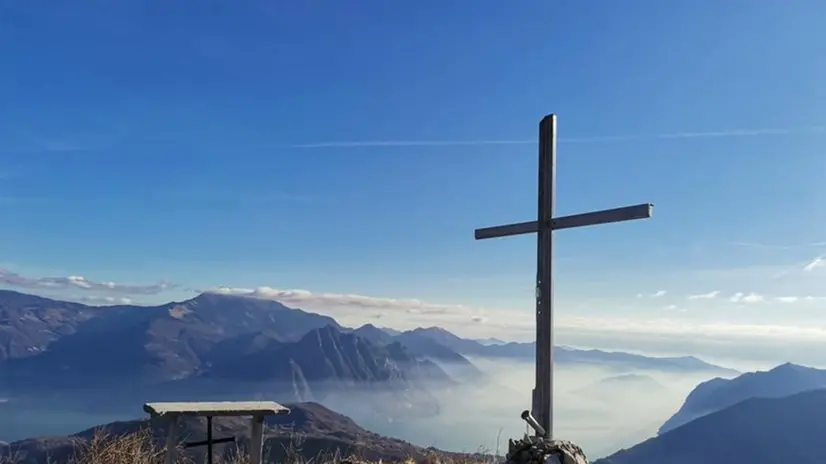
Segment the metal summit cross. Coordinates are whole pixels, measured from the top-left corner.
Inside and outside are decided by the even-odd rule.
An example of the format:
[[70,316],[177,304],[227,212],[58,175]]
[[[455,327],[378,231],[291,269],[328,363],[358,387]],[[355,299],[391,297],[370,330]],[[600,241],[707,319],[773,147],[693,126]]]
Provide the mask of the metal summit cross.
[[553,293],[553,231],[557,230],[633,220],[651,217],[653,204],[644,204],[554,218],[556,162],[556,116],[552,114],[542,118],[539,127],[539,162],[538,219],[534,221],[484,228],[475,230],[475,240],[486,239],[533,233],[537,233],[536,318],[536,376],[532,404],[532,416],[523,412],[523,419],[533,426],[537,433],[549,439],[553,438]]

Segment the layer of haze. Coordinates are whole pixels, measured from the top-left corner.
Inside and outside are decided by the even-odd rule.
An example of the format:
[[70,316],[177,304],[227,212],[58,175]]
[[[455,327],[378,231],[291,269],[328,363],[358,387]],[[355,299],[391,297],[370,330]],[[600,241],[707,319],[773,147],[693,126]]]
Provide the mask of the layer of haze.
[[[419,418],[387,419],[375,414],[378,401],[383,411],[393,410],[412,417],[403,411],[416,408],[409,391],[401,397],[392,395],[382,396],[375,389],[363,395],[348,389],[340,400],[329,398],[321,402],[335,411],[349,416],[359,425],[382,435],[400,438],[421,446],[430,446],[453,451],[484,451],[504,454],[507,450],[507,439],[521,437],[527,427],[520,417],[521,411],[530,408],[530,395],[534,382],[534,363],[473,358],[472,362],[489,377],[486,382],[464,382],[452,388],[427,386],[426,390],[438,399],[439,415]],[[573,441],[582,446],[592,460],[649,438],[680,406],[691,389],[714,374],[629,370],[603,366],[565,364],[557,366],[555,377],[555,437]],[[0,420],[0,440],[10,441],[33,436],[70,434],[98,424],[141,417],[140,403],[168,394],[146,393],[154,398],[120,398],[92,413],[80,402],[73,406],[63,402],[49,405],[40,401],[41,409],[29,404],[19,404],[13,399],[0,406],[0,413],[11,420],[12,427],[4,427]],[[254,386],[232,383],[217,388],[220,398],[208,393],[205,385],[199,397],[191,400],[246,399],[252,390],[275,401],[290,402],[282,393],[264,393],[273,385],[259,384]],[[95,397],[91,392],[84,397]]]
[[[679,374],[656,371],[631,371],[597,366],[564,365],[557,367],[555,383],[555,437],[572,440],[581,445],[591,459],[606,455],[618,449],[635,444],[655,434],[660,425],[678,409],[691,389],[700,382],[712,378],[713,374]],[[527,428],[520,418],[521,411],[530,408],[530,395],[534,382],[534,364],[473,359],[473,363],[491,377],[487,384],[465,384],[449,390],[433,390],[441,405],[440,415],[401,423],[375,420],[352,409],[348,411],[358,423],[381,434],[399,437],[421,445],[459,451],[476,451],[481,449],[502,454],[507,452],[507,438],[520,438]],[[610,383],[605,380],[632,373],[636,375]]]

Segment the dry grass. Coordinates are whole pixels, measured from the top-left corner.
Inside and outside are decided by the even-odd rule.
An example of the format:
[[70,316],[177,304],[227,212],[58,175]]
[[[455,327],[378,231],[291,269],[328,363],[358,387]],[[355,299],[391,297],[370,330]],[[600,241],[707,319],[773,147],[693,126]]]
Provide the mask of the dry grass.
[[[165,464],[166,450],[153,437],[150,429],[145,429],[138,432],[124,435],[113,435],[101,429],[91,440],[74,447],[70,455],[62,457],[47,457],[36,460],[37,464]],[[284,458],[280,462],[290,464],[383,464],[381,460],[376,463],[370,463],[355,456],[343,457],[336,453],[324,453],[310,457],[302,455],[300,439],[285,447],[282,454]],[[435,453],[431,453],[418,459],[410,458],[400,461],[405,464],[492,464],[493,460],[456,460]],[[249,457],[242,448],[237,447],[226,453],[215,453],[214,464],[250,464]],[[31,464],[35,462],[23,456],[0,456],[0,464]],[[187,456],[183,448],[178,447],[176,464],[197,464],[191,457]],[[269,450],[264,450],[266,456]]]
[[112,436],[104,431],[100,431],[87,443],[77,448],[69,462],[73,464],[112,464],[116,463],[145,464],[161,463],[164,459],[164,451],[152,439],[151,432],[146,429],[136,433],[118,436]]

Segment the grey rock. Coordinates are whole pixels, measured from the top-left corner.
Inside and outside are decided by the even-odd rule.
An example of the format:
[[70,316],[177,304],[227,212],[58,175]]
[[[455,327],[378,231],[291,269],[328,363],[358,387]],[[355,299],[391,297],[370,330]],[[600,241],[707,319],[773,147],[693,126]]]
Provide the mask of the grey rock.
[[508,453],[506,457],[507,464],[590,464],[583,450],[578,446],[570,441],[560,440],[544,440],[526,435],[522,440],[510,440]]

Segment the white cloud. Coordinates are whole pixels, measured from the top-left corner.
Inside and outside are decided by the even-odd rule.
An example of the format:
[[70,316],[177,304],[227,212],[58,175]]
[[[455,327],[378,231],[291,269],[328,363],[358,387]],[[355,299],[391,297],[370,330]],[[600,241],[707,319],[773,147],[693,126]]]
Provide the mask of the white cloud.
[[356,294],[318,293],[302,289],[281,289],[270,287],[247,288],[229,287],[221,287],[211,291],[218,293],[275,300],[289,306],[307,310],[333,317],[344,325],[354,327],[381,318],[381,325],[401,330],[437,325],[468,337],[484,337],[502,333],[503,329],[511,334],[524,335],[534,331],[534,319],[531,311],[527,308],[523,311],[508,309],[483,308],[458,304],[428,302],[417,299],[376,297]]
[[23,289],[31,289],[54,290],[69,289],[95,291],[100,291],[125,295],[133,294],[142,295],[152,295],[161,293],[175,287],[175,286],[165,282],[147,285],[137,285],[117,283],[109,281],[93,281],[77,275],[50,277],[34,277],[24,276],[0,267],[0,284]]
[[6,270],[0,269],[0,283],[15,287],[28,288],[60,289],[69,288],[73,288],[87,290],[100,290],[124,293],[147,294],[157,294],[174,287],[167,283],[162,283],[147,285],[134,285],[117,283],[109,281],[98,282],[89,280],[81,276],[37,277],[26,277],[16,273]]
[[[762,295],[757,294],[753,292],[746,294],[738,292],[730,297],[729,301],[736,303],[756,303],[764,301],[765,297]],[[788,297],[782,297],[785,298],[790,298]]]
[[664,296],[668,293],[667,292],[666,290],[659,290],[651,294],[639,293],[635,296],[638,298],[646,298],[644,297],[653,298],[659,298]]
[[817,268],[826,266],[826,255],[822,255],[817,257],[810,262],[806,266],[802,269],[807,272],[811,272]]
[[747,303],[755,303],[764,301],[764,297],[761,295],[753,293],[748,293],[750,294],[743,296],[743,301]]
[[[348,326],[357,326],[381,317],[381,325],[402,330],[423,326],[439,326],[465,337],[482,338],[492,336],[514,340],[532,340],[535,333],[535,321],[532,307],[517,309],[485,308],[463,305],[428,302],[417,299],[384,298],[353,294],[315,293],[307,290],[281,289],[262,287],[256,289],[223,287],[214,291],[222,293],[277,300],[287,305],[331,316]],[[576,309],[560,304],[555,320],[557,334],[573,344],[578,340],[597,340],[602,335],[613,340],[623,340],[631,345],[635,336],[644,336],[660,340],[664,337],[681,337],[687,341],[705,337],[736,342],[744,338],[757,342],[763,339],[818,340],[826,343],[826,326],[742,323],[738,322],[705,322],[689,315],[681,305],[668,305],[663,308],[674,317],[629,317],[623,318],[576,314]],[[764,301],[766,297],[753,293],[740,293],[738,301],[742,303]],[[776,301],[792,301],[787,297],[776,297],[784,299]],[[821,297],[810,297],[813,302]]]
[[720,293],[720,291],[716,290],[710,292],[702,294],[697,294],[689,295],[688,298],[690,300],[713,299],[717,297]]
[[83,295],[72,298],[74,300],[81,302],[93,304],[116,305],[129,305],[133,303],[132,299],[125,297],[99,296],[101,295]]
[[792,303],[796,302],[800,300],[800,298],[796,296],[781,296],[779,297],[775,297],[775,300],[782,303]]
[[685,308],[681,307],[674,304],[669,304],[671,305],[667,305],[664,309],[667,311],[681,312],[685,312],[688,310]]
[[276,300],[287,305],[302,306],[346,306],[363,308],[384,309],[390,310],[395,309],[402,310],[412,314],[442,314],[448,311],[466,311],[472,309],[466,306],[460,305],[426,303],[417,299],[402,299],[375,297],[353,294],[315,293],[301,289],[279,289],[265,286],[253,289],[226,287],[219,287],[215,292]]
[[620,318],[567,317],[560,320],[559,329],[570,331],[623,334],[629,336],[638,335],[682,336],[718,338],[736,341],[743,338],[762,339],[816,340],[826,342],[826,327],[820,326],[802,326],[775,324],[723,323],[700,322],[682,318],[668,318],[642,319]]

